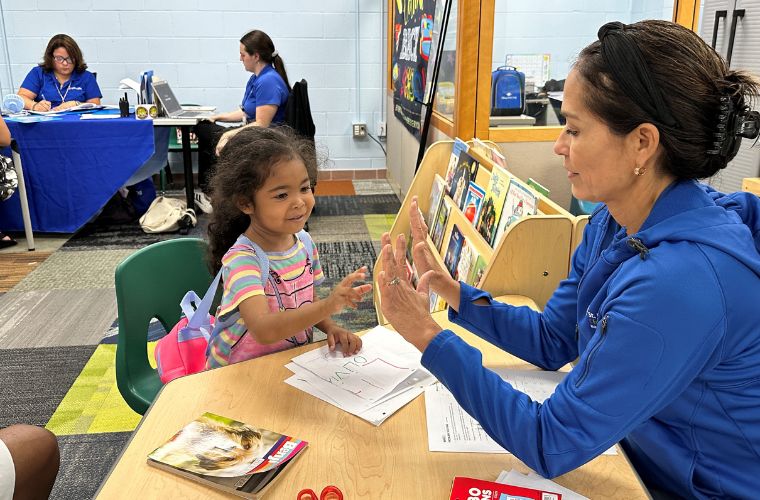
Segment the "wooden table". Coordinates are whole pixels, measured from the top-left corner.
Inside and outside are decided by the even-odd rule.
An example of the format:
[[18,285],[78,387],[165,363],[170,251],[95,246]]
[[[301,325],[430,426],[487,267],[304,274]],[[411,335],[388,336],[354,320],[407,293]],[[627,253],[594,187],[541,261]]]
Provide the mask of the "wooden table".
[[744,178],[742,184],[742,190],[752,193],[760,197],[760,178]]
[[[165,386],[144,417],[129,443],[97,494],[98,498],[165,499],[169,498],[202,499],[213,497],[226,498],[226,494],[147,465],[145,457],[185,424],[208,411],[300,438],[310,442],[304,453],[266,493],[266,499],[295,499],[297,492],[306,487],[320,491],[327,484],[339,485],[347,499],[448,499],[453,477],[458,475],[494,480],[502,470],[515,468],[526,474],[530,470],[511,454],[433,453],[428,451],[424,397],[418,397],[378,427],[283,383],[292,373],[283,366],[292,358],[317,346],[309,345],[222,368],[178,379]],[[593,499],[618,498],[649,498],[623,453],[613,456],[601,456],[576,470],[554,479],[558,483]],[[483,352],[485,365],[532,369],[530,365],[505,354],[484,341],[457,327],[452,329]],[[518,305],[534,305],[529,299],[509,295],[500,299]],[[435,314],[439,324],[449,326],[444,312]]]

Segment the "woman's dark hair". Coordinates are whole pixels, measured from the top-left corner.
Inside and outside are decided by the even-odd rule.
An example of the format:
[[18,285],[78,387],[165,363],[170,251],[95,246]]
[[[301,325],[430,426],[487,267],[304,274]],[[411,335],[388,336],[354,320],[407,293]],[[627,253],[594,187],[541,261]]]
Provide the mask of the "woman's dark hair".
[[211,197],[213,210],[208,228],[209,243],[208,260],[209,267],[214,274],[220,269],[223,256],[250,224],[250,218],[238,208],[239,201],[253,202],[254,193],[261,188],[276,166],[281,162],[296,159],[303,162],[313,186],[316,182],[317,166],[317,155],[312,142],[299,136],[291,129],[285,126],[266,128],[253,126],[243,129],[232,137],[222,150],[216,168],[216,172],[210,182],[212,193]]
[[[721,155],[716,153],[716,134],[732,134],[723,143],[734,138],[735,128],[731,122],[725,130],[728,113],[724,112],[730,99],[733,110],[743,110],[750,105],[749,97],[758,93],[758,83],[747,73],[731,70],[723,59],[695,33],[679,25],[667,21],[647,20],[628,25],[617,24],[608,30],[608,24],[600,29],[600,38],[582,50],[574,67],[584,82],[585,104],[591,112],[607,124],[613,133],[625,135],[643,123],[652,123],[658,127],[663,152],[658,165],[679,179],[700,179],[713,176],[735,156],[736,149],[723,147]],[[627,38],[612,41],[619,44],[615,49],[638,51],[645,65],[612,68],[605,58],[609,34],[613,30],[613,36],[622,36]],[[631,88],[637,84],[630,81],[620,82],[621,75],[626,73],[639,78],[641,92],[633,99]],[[641,95],[650,95],[651,99],[641,98]],[[613,64],[621,64],[618,58]]]
[[53,52],[60,47],[66,49],[68,56],[72,59],[75,72],[81,72],[87,70],[87,65],[84,61],[82,53],[78,45],[73,38],[65,34],[56,34],[49,41],[44,53],[43,61],[38,65],[48,72],[55,70]]
[[290,87],[283,59],[279,54],[275,54],[275,49],[274,44],[270,37],[265,32],[258,30],[252,30],[241,37],[240,42],[245,48],[248,54],[251,55],[258,53],[262,61],[268,64],[272,64],[277,72],[282,78],[289,89]]

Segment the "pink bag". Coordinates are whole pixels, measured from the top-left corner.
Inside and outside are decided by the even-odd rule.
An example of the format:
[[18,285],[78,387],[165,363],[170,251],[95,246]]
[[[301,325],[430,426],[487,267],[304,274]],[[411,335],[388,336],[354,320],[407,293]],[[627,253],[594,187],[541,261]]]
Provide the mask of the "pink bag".
[[[206,363],[206,352],[211,332],[215,319],[209,312],[221,275],[220,270],[201,301],[194,291],[187,291],[180,304],[185,316],[175,325],[169,333],[158,341],[155,350],[155,356],[159,376],[162,382],[166,383],[176,378],[202,371]],[[193,309],[192,303],[198,304],[197,309]]]

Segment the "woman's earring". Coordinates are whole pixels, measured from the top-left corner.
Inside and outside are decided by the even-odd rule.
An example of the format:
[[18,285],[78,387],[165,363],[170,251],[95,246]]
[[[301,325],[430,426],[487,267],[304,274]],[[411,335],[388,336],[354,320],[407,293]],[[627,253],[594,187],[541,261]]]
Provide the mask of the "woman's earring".
[[637,176],[643,176],[646,171],[646,169],[642,167],[638,166],[636,166],[634,170],[634,174]]

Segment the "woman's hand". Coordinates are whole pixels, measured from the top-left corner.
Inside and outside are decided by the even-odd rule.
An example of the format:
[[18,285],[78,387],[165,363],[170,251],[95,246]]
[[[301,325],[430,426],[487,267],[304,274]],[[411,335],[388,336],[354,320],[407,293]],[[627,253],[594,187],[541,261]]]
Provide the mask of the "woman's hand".
[[51,102],[46,100],[42,100],[34,103],[31,108],[32,111],[50,111],[51,109]]
[[339,326],[333,326],[326,334],[328,347],[330,351],[335,351],[337,345],[340,344],[344,357],[355,354],[362,348],[362,341],[360,337],[353,333]]
[[397,238],[395,252],[389,241],[390,239],[386,232],[381,255],[382,269],[378,277],[378,283],[381,300],[381,311],[398,333],[422,352],[430,342],[442,329],[432,318],[429,311],[429,291],[428,286],[431,270],[421,277],[416,291],[408,280],[405,261],[405,239],[402,234]]
[[57,106],[51,110],[53,111],[60,111],[74,107],[79,105],[80,103],[77,101],[65,101],[67,102],[63,102],[58,106]]
[[356,309],[358,304],[363,298],[364,295],[373,289],[371,284],[364,284],[354,287],[353,283],[357,281],[362,281],[366,279],[366,274],[367,268],[364,266],[345,277],[332,291],[325,301],[330,315],[335,314],[346,308],[351,308]]
[[418,200],[417,196],[413,196],[410,206],[410,224],[413,243],[412,252],[416,269],[420,277],[429,272],[432,274],[427,278],[431,281],[432,288],[437,291],[437,285],[441,282],[451,279],[447,270],[440,265],[438,260],[434,257],[427,243],[428,228],[424,219],[418,207]]

